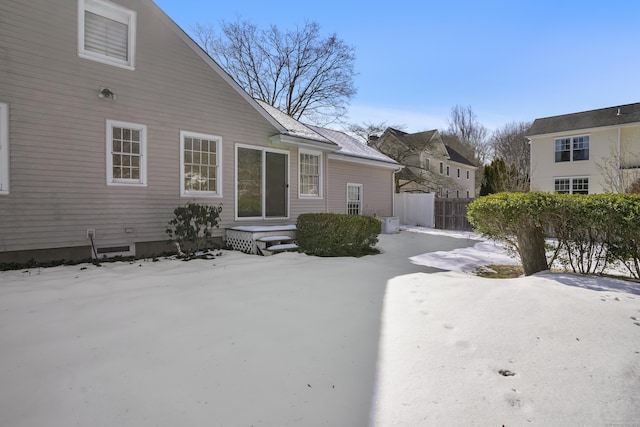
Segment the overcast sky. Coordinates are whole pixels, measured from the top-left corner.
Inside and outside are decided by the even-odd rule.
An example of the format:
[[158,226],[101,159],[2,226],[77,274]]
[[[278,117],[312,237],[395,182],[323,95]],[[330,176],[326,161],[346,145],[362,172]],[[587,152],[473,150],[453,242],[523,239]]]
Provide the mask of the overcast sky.
[[196,23],[217,25],[221,20],[232,21],[239,17],[264,28],[273,24],[284,30],[304,25],[305,21],[317,21],[327,35],[333,33],[356,49],[357,92],[349,107],[350,122],[385,121],[389,124],[405,124],[410,132],[446,127],[451,107],[456,105],[471,106],[482,124],[493,130],[507,123],[612,106],[640,101],[640,2],[629,0],[614,2],[577,0],[493,1],[460,0],[447,2],[398,0],[385,2],[330,0],[319,2],[244,0],[225,2],[209,0],[154,0],[188,34]]

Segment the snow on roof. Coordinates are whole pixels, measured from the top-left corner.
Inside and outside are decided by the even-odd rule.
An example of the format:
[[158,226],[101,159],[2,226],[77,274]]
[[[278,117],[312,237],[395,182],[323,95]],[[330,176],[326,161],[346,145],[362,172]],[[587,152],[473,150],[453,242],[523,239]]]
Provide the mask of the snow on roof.
[[309,127],[318,133],[340,146],[342,148],[335,154],[340,154],[348,156],[380,161],[388,163],[397,164],[396,161],[372,148],[343,132],[339,131],[310,125]]
[[335,145],[335,144],[300,122],[274,107],[263,101],[256,100],[261,107],[285,128],[288,135],[311,140],[318,142],[325,143],[329,145]]

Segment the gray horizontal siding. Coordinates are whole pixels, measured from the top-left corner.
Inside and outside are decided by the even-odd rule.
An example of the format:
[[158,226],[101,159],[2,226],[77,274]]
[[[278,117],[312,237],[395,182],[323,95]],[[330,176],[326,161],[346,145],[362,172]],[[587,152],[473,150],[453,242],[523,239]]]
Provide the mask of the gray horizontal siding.
[[[0,10],[0,102],[8,102],[10,115],[11,187],[9,196],[0,196],[0,251],[10,251],[87,245],[86,228],[96,229],[96,244],[103,245],[162,240],[166,238],[164,231],[175,207],[192,200],[213,204],[224,203],[223,224],[233,224],[234,167],[234,143],[269,145],[268,138],[277,131],[182,41],[146,1],[117,1],[125,6],[138,11],[135,72],[80,58],[77,54],[77,2],[64,0],[1,2]],[[179,130],[186,130],[223,136],[223,200],[183,198],[179,196]],[[108,119],[144,124],[148,131],[147,162],[148,187],[111,187],[106,185],[105,125]],[[108,87],[116,93],[116,101],[101,100],[96,96],[99,87]],[[133,233],[125,233],[125,228],[133,229]]]
[[347,183],[363,184],[363,214],[367,215],[386,216],[392,216],[393,196],[392,184],[393,176],[392,170],[385,168],[377,168],[360,164],[334,160],[329,160],[329,211],[337,213],[346,213],[346,201]]

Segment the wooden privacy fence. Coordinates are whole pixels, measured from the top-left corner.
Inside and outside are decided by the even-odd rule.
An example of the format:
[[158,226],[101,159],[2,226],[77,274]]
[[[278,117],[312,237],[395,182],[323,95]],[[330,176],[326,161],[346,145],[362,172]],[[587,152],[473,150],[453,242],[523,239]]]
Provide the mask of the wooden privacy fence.
[[435,228],[438,229],[457,230],[472,231],[473,229],[467,218],[467,207],[473,199],[453,199],[435,198]]

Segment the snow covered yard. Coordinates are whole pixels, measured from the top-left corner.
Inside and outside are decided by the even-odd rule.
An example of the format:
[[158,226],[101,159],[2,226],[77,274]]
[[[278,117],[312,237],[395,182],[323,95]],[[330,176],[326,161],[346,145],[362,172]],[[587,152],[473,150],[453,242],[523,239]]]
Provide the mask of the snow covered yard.
[[500,249],[487,242],[477,242],[440,234],[404,231],[397,235],[380,235],[381,254],[360,258],[318,258],[289,253],[265,258],[230,251],[212,261],[146,261],[5,272],[0,272],[0,426],[291,426],[568,425],[639,425],[640,413],[640,289],[625,282],[568,275],[544,274],[529,278],[494,280],[469,275],[474,265],[504,261]]

